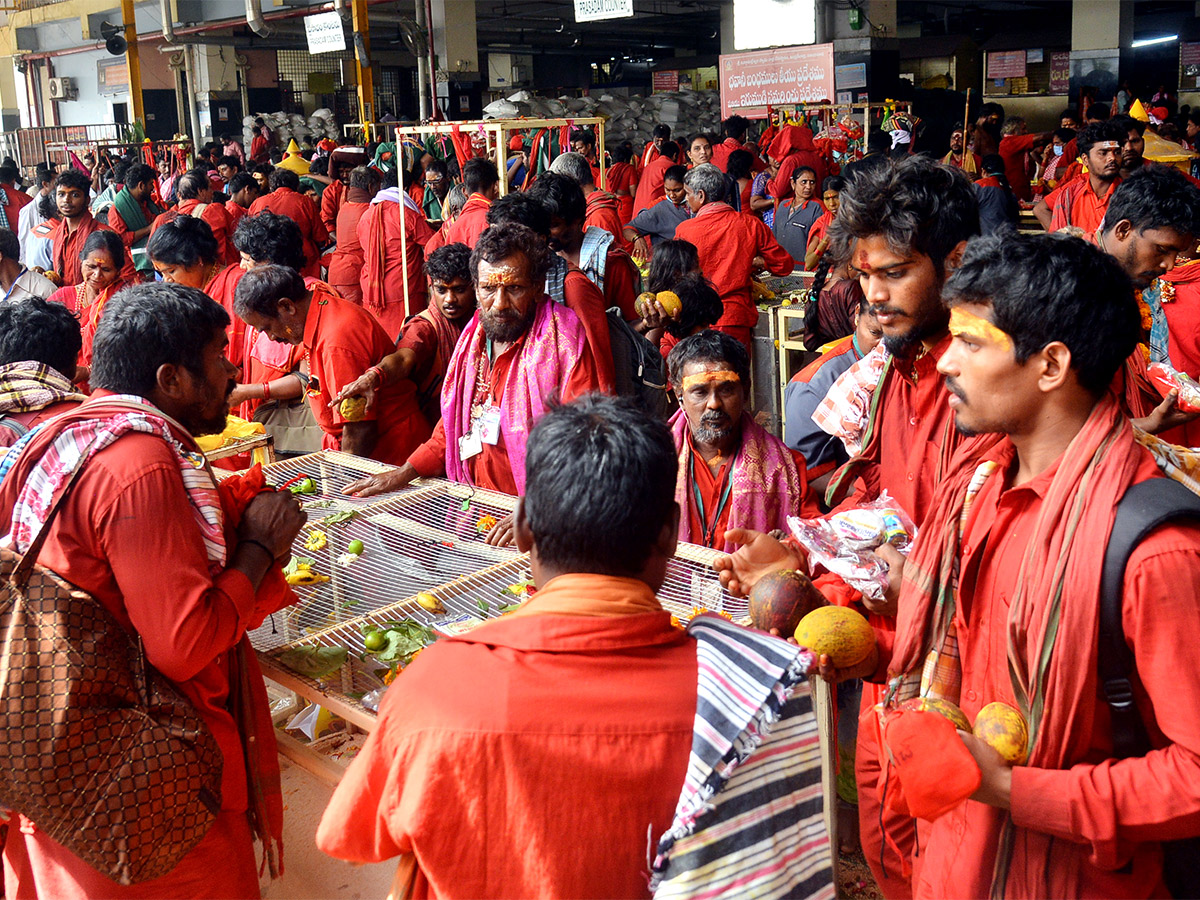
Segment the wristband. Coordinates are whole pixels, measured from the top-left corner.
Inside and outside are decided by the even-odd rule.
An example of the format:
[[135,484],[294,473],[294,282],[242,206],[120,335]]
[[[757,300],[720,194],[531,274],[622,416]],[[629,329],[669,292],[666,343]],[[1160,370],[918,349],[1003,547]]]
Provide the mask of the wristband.
[[387,382],[386,374],[380,365],[374,365],[367,370],[376,374],[377,381],[377,386],[381,387]]
[[238,544],[250,544],[258,547],[264,551],[272,561],[275,559],[275,555],[273,551],[261,542],[253,539],[241,539]]
[[270,382],[266,381],[261,383],[261,386],[263,390],[263,400],[268,402],[271,398]]

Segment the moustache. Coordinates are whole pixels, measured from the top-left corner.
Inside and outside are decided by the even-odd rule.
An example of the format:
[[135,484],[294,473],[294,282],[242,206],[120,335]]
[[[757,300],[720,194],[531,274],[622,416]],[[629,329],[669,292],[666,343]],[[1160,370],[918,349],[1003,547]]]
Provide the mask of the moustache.
[[957,383],[952,376],[947,376],[945,383],[946,390],[964,402],[966,402],[966,398],[965,393]]
[[903,311],[897,308],[889,306],[885,304],[869,304],[869,313],[874,316],[881,314],[897,316],[902,316],[906,315]]

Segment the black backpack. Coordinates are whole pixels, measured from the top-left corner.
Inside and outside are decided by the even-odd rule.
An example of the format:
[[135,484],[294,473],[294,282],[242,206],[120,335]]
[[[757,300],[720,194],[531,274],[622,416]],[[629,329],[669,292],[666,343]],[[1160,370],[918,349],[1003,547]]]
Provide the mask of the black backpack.
[[[1170,478],[1154,478],[1130,487],[1120,501],[1104,559],[1101,584],[1098,671],[1111,716],[1115,758],[1140,757],[1151,749],[1145,727],[1135,703],[1130,676],[1135,668],[1133,656],[1125,640],[1122,618],[1123,579],[1127,562],[1134,548],[1161,524],[1178,519],[1200,520],[1200,497]],[[1164,882],[1174,898],[1200,898],[1200,841],[1197,837],[1164,843]]]
[[668,391],[665,362],[658,348],[643,336],[634,331],[625,320],[618,307],[607,309],[608,326],[614,365],[614,379],[617,396],[633,397],[650,416],[665,421],[672,415],[672,404]]

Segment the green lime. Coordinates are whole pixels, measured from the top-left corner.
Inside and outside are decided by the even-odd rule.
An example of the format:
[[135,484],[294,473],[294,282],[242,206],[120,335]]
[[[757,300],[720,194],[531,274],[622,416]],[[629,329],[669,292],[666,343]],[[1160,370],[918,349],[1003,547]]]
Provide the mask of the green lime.
[[360,540],[357,539],[350,541],[347,547],[347,552],[352,554],[359,555],[363,553],[365,548],[364,543]]
[[366,634],[364,638],[364,645],[367,651],[377,651],[383,649],[387,643],[386,633],[380,630],[375,630]]

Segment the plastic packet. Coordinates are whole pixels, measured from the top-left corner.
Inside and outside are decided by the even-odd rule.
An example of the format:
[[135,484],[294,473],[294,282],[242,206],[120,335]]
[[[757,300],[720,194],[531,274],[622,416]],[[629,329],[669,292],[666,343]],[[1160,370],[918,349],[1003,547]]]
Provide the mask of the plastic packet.
[[291,719],[286,726],[286,730],[300,731],[312,741],[317,739],[330,728],[333,716],[330,711],[316,704],[311,704]]
[[861,507],[841,511],[825,518],[809,519],[788,517],[791,534],[806,551],[811,566],[819,565],[838,576],[871,600],[882,600],[888,583],[889,566],[872,551],[887,542],[905,555],[917,533],[916,525],[884,490],[877,499]]
[[1148,375],[1155,386],[1164,397],[1173,389],[1179,389],[1179,395],[1175,405],[1183,412],[1200,412],[1200,385],[1190,376],[1177,370],[1165,363],[1154,363],[1148,366]]
[[387,689],[387,686],[382,686],[374,689],[364,694],[360,700],[361,705],[369,711],[377,713],[380,704]]

